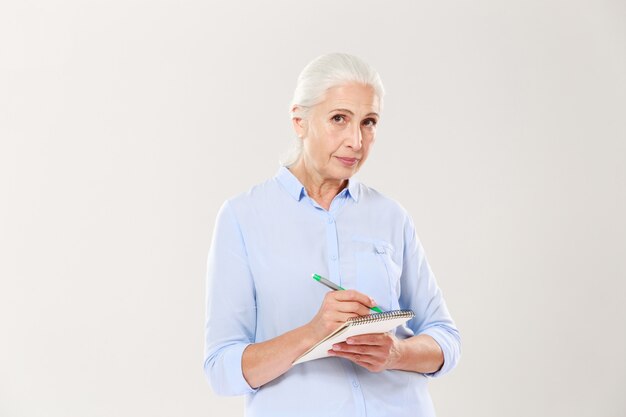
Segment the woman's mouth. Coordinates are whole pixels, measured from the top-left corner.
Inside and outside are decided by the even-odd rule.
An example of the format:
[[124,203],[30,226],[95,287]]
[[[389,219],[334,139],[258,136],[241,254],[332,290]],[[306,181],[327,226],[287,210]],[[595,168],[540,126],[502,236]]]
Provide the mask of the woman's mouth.
[[337,157],[337,158],[344,166],[351,167],[355,166],[358,162],[359,160],[356,158]]

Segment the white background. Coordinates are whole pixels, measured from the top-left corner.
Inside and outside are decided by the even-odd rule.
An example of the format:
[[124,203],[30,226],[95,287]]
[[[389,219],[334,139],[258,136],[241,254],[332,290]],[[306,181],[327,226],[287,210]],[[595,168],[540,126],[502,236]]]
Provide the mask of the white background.
[[463,360],[453,373],[430,384],[438,416],[625,416],[626,372],[626,2],[605,0],[453,1],[230,1],[38,1],[0,2],[0,415],[13,417],[110,416],[242,416],[243,400],[213,396],[202,374],[205,263],[216,212],[224,200],[275,174],[279,158],[293,139],[287,110],[299,71],[321,53],[340,51],[357,54],[378,68],[388,93],[374,151],[359,178],[402,203],[410,212],[463,338]]

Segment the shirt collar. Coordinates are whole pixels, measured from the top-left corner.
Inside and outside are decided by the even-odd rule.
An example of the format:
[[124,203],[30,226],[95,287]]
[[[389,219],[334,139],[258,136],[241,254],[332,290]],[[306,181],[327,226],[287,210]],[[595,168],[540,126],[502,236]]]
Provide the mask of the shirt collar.
[[[299,201],[306,195],[306,191],[304,187],[300,182],[287,167],[281,165],[275,177],[295,200]],[[359,184],[355,179],[350,179],[347,188],[341,191],[340,194],[345,193],[345,195],[349,196],[356,202],[358,202],[359,192]]]
[[281,166],[278,171],[275,177],[278,181],[295,200],[300,201],[302,197],[306,194],[304,186],[300,182],[291,172],[287,167]]
[[357,180],[353,178],[350,178],[349,181],[347,189],[347,194],[356,202],[358,202],[359,194],[359,188],[360,190],[359,184]]

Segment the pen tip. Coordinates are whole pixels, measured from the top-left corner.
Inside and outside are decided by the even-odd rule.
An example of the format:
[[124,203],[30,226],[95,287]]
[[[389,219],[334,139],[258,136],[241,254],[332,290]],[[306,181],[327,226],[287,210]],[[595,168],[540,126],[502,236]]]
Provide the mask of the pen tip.
[[318,281],[322,278],[317,274],[313,274],[312,277],[314,279]]

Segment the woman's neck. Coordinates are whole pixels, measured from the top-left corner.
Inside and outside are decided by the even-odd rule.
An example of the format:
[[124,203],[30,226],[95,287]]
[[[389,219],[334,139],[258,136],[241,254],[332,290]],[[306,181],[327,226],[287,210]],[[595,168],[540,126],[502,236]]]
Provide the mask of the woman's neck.
[[333,199],[348,185],[348,180],[326,179],[313,170],[308,168],[303,160],[301,159],[288,168],[297,179],[302,183],[306,190],[309,197],[315,201],[326,210],[329,210]]

